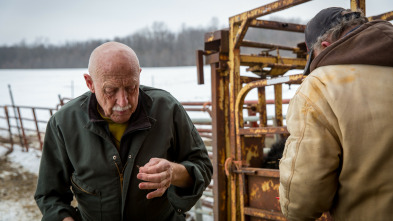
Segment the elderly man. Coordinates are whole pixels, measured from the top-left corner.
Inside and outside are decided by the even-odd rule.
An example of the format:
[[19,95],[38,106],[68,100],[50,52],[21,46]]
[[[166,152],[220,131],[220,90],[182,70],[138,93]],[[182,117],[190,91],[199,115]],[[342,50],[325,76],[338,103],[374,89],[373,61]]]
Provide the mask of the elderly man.
[[[212,166],[205,147],[197,131],[180,103],[167,92],[139,84],[141,69],[136,55],[133,50],[124,44],[109,42],[98,47],[92,52],[89,62],[89,74],[83,75],[90,91],[67,103],[50,119],[47,128],[43,150],[35,199],[43,214],[43,220],[185,220],[184,213],[194,205],[210,182],[212,174]],[[77,209],[70,205],[74,195],[77,201]]]
[[316,220],[324,211],[329,211],[334,220],[391,220],[393,209],[393,125],[393,25],[386,21],[378,20],[369,22],[361,13],[335,7],[322,10],[308,23],[305,31],[306,43],[310,53],[305,74],[309,74],[297,91],[289,106],[287,117],[287,124],[290,134],[280,164],[280,204],[283,213],[288,220]]

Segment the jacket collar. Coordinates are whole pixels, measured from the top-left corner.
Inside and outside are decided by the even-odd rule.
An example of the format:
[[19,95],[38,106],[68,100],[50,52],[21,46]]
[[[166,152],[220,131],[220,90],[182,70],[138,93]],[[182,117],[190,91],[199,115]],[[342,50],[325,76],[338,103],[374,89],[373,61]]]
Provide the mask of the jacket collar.
[[[139,130],[150,128],[155,121],[156,120],[148,116],[148,111],[152,104],[152,100],[150,96],[143,92],[143,90],[139,89],[138,105],[134,113],[130,117],[128,126],[124,134],[129,133],[134,131]],[[100,115],[97,109],[98,102],[94,93],[88,92],[88,96],[86,100],[81,104],[81,108],[87,113],[89,118],[89,122],[94,123],[107,123]]]
[[392,58],[393,50],[393,26],[389,22],[381,20],[375,20],[362,25],[344,37],[335,42],[324,50],[316,57],[313,60],[310,67],[311,72],[316,68],[329,65],[350,64],[362,64],[384,66],[393,67],[393,62]]

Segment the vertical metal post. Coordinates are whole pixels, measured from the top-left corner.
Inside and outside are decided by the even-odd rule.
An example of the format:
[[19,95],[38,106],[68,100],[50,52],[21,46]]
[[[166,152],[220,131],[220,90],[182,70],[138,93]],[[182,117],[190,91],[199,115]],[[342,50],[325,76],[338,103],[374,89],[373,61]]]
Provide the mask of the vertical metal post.
[[17,110],[20,124],[23,138],[24,144],[25,149],[26,147],[26,151],[28,151],[28,149],[29,149],[27,140],[23,125],[22,117],[21,114],[20,109],[21,108],[17,107]]
[[[235,107],[236,96],[238,89],[239,70],[240,68],[239,59],[235,59],[236,56],[239,56],[240,52],[240,49],[234,49],[234,42],[238,28],[235,23],[235,21],[230,21],[229,44],[229,65],[230,73],[229,71],[230,94],[230,139],[231,153],[231,157],[234,161],[236,158],[236,145],[235,122],[235,111],[234,113]],[[238,208],[237,199],[237,181],[237,177],[234,173],[230,173],[231,185],[231,215],[230,220],[234,221],[238,220],[237,213]]]
[[32,108],[32,111],[34,119],[35,125],[36,127],[38,140],[40,144],[40,150],[42,150],[43,144],[42,140],[41,139],[39,128],[37,119],[35,111],[35,108]]
[[228,116],[228,99],[226,83],[226,77],[221,75],[221,71],[217,70],[218,63],[211,63],[211,79],[212,101],[212,131],[213,161],[214,170],[213,179],[214,184],[213,187],[214,206],[213,204],[214,220],[220,221],[227,220],[228,202],[230,203],[227,186],[228,185],[225,173],[225,160],[228,154],[227,152],[228,138],[227,134],[229,129]]
[[[275,105],[275,114],[274,125],[280,127],[284,126],[283,125],[282,105],[282,84],[275,84],[274,87],[275,101],[274,99]],[[281,137],[281,135],[277,134],[275,134],[275,141],[278,141]]]
[[14,151],[13,150],[14,143],[13,141],[13,137],[11,128],[10,119],[7,106],[4,106],[5,113],[7,121],[9,134],[11,146],[10,152]]
[[355,10],[360,9],[366,16],[366,13],[365,0],[350,0],[351,4],[351,10]]
[[10,97],[12,105],[14,111],[14,115],[16,123],[17,131],[18,129],[18,134],[21,146],[23,147],[24,146],[23,144],[21,135],[20,130],[19,124],[17,116],[17,113],[14,101],[12,92],[11,87],[11,85],[8,85]]

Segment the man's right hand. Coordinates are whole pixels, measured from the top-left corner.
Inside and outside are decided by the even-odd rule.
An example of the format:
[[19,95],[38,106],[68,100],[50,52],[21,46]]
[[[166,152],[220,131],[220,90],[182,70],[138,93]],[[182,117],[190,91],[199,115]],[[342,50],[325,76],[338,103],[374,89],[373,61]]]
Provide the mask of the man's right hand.
[[73,221],[75,220],[71,217],[67,217],[62,220],[64,221]]

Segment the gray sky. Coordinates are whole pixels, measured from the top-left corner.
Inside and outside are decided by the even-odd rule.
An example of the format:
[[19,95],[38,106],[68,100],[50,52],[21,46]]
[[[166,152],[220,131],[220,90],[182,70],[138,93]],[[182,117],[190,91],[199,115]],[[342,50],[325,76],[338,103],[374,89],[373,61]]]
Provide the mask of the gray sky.
[[[214,16],[218,19],[220,26],[228,27],[228,18],[230,17],[275,1],[269,0],[196,0],[191,1],[181,0],[115,0],[111,1],[93,0],[0,0],[0,45],[9,45],[23,41],[30,43],[48,41],[53,44],[60,44],[70,41],[78,41],[92,39],[111,39],[116,36],[123,37],[136,32],[143,28],[150,27],[155,22],[164,22],[171,31],[179,31],[183,24],[189,27],[208,26]],[[298,18],[307,21],[323,8],[334,6],[338,6],[346,8],[350,8],[350,0],[314,0],[271,15],[287,18]],[[366,0],[366,15],[370,16],[393,10],[393,0]],[[270,16],[259,18],[269,20]]]

